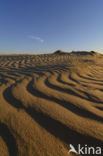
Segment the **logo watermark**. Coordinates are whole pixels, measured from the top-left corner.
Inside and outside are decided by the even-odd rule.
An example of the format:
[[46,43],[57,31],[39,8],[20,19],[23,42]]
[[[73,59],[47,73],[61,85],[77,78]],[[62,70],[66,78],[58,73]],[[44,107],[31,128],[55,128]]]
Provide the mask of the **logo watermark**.
[[83,146],[80,144],[77,145],[77,149],[75,149],[75,148],[72,144],[68,145],[70,146],[70,149],[68,153],[70,153],[83,154],[81,155],[85,154],[92,155],[90,154],[94,155],[92,154],[97,155],[101,155],[102,153],[102,148],[98,146],[96,147],[89,146],[86,144]]

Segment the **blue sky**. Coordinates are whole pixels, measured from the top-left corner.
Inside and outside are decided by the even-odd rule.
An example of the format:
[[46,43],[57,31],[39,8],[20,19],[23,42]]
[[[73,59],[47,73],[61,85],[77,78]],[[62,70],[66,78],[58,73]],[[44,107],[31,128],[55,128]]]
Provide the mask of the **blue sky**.
[[89,51],[93,50],[103,52],[103,0],[2,0],[0,3],[0,53],[47,53],[52,52],[59,49],[66,51],[79,50],[89,50]]

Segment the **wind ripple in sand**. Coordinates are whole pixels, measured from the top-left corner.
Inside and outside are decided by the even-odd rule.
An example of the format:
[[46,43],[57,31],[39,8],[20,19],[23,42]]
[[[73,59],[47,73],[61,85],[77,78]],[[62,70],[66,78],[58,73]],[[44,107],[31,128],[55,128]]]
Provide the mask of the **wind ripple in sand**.
[[[94,54],[90,53],[82,55],[74,53],[67,54],[65,53],[61,54],[55,53],[54,54],[38,55],[30,55],[0,56],[0,95],[1,99],[0,104],[0,135],[8,148],[3,150],[8,150],[8,155],[14,155],[12,156],[20,155],[53,156],[68,156],[69,144],[77,145],[78,144],[87,144],[93,146],[102,146],[103,140],[103,111],[103,66],[103,55],[95,53]],[[10,137],[11,141],[9,143],[8,141]],[[14,147],[13,149],[10,147]]]

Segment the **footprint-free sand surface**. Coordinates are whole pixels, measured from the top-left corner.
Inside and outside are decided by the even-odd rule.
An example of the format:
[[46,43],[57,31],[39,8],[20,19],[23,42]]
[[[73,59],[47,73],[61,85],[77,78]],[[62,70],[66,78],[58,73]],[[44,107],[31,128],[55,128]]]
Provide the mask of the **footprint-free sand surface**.
[[64,53],[59,51],[52,54],[30,55],[1,55],[0,58],[0,156],[71,156],[72,154],[67,152],[70,150],[69,144],[73,144],[75,148],[77,144],[92,146],[94,147],[99,146],[103,146],[103,55],[95,52],[80,52]]

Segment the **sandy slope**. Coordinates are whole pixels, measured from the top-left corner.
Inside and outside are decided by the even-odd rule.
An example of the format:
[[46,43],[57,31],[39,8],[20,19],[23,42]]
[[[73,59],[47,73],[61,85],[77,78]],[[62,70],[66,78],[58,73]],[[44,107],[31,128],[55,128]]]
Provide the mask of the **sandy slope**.
[[72,53],[64,53],[59,51],[53,54],[37,55],[20,55],[0,56],[0,156],[67,156],[71,155],[68,152],[69,148],[69,144],[73,144],[76,148],[77,143],[82,145],[87,144],[90,146],[103,146],[103,57],[101,54],[93,52],[88,53],[84,52]]

